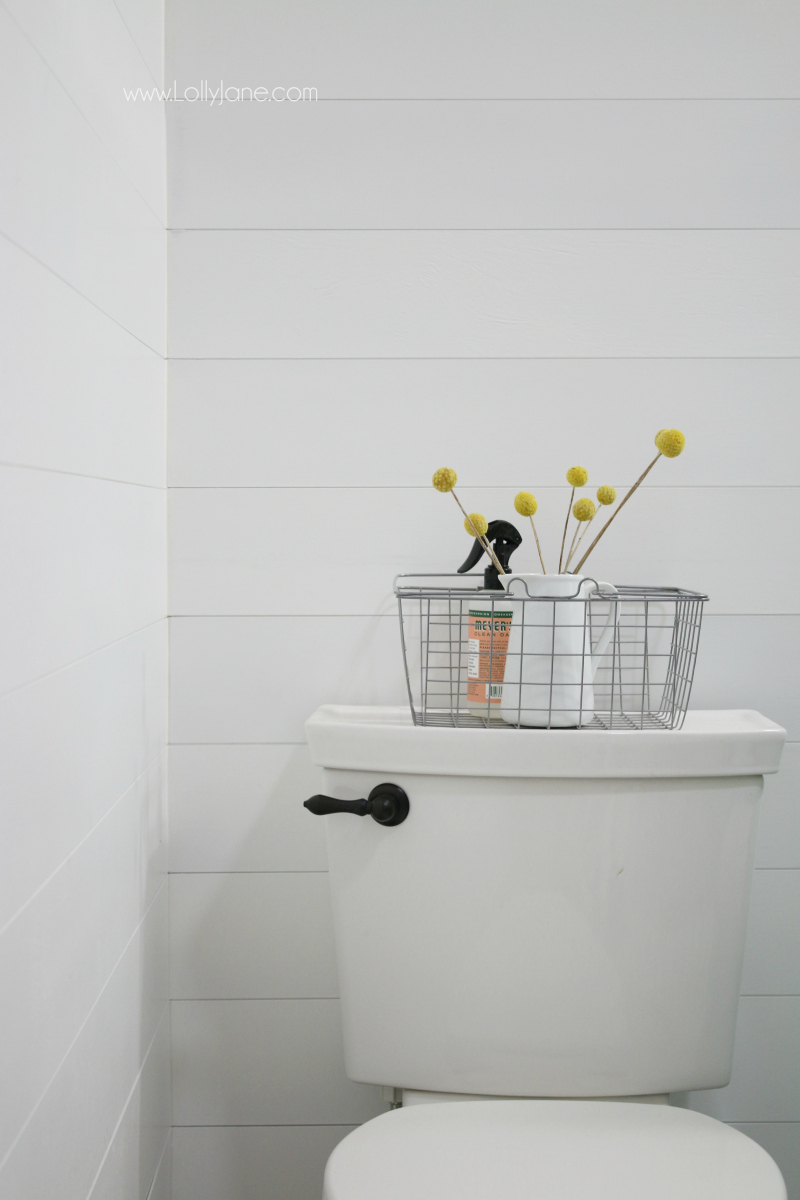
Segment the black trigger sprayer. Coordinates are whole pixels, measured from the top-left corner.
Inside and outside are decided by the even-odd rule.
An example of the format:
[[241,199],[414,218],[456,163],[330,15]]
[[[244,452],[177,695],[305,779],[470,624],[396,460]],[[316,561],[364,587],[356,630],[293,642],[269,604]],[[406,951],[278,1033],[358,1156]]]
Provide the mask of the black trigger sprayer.
[[[521,543],[522,536],[513,524],[504,520],[494,520],[489,523],[485,537],[487,541],[493,544],[494,552],[504,572],[510,571],[509,560],[511,555]],[[481,541],[476,538],[468,558],[458,569],[458,573],[466,573],[476,565],[485,551]],[[491,559],[484,571],[484,587],[489,590],[503,590],[499,580],[498,571]]]

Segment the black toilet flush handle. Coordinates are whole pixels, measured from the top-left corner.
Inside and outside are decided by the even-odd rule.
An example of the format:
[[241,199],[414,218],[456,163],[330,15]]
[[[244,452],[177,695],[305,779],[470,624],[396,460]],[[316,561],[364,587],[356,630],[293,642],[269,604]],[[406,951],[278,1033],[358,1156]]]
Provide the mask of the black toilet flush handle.
[[349,801],[341,800],[323,795],[316,795],[305,801],[303,806],[316,815],[326,815],[334,813],[351,813],[358,816],[370,815],[376,822],[385,826],[396,826],[403,822],[408,815],[410,806],[407,794],[400,786],[390,783],[381,783],[370,791],[368,798]]

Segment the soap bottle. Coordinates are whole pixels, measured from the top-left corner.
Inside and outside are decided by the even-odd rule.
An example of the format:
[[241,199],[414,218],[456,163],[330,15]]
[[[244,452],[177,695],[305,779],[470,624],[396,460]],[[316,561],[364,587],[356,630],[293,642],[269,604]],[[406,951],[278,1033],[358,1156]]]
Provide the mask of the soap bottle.
[[[499,714],[507,648],[511,629],[512,611],[501,602],[497,603],[492,596],[478,595],[468,606],[467,652],[467,707],[469,711],[490,718],[495,708]],[[489,523],[485,538],[492,544],[496,557],[504,571],[508,571],[510,555],[521,544],[522,538],[516,527],[507,521],[497,520]],[[496,566],[491,560],[484,571],[484,591],[504,594]],[[477,537],[470,554],[457,573],[466,573],[476,565],[486,550]]]

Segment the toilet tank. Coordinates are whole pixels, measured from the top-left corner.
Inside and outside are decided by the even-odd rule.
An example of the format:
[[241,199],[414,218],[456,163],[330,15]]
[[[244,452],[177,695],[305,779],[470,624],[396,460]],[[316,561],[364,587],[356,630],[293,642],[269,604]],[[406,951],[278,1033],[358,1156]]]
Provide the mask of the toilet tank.
[[312,758],[324,768],[324,792],[341,799],[363,798],[379,782],[399,783],[409,795],[410,815],[396,828],[344,813],[325,816],[326,829],[347,1074],[353,1080],[418,1090],[529,1097],[625,1096],[718,1087],[729,1082],[762,774],[777,771],[786,732],[754,711],[690,712],[681,731],[498,730],[413,727],[406,709],[324,706],[306,724]]

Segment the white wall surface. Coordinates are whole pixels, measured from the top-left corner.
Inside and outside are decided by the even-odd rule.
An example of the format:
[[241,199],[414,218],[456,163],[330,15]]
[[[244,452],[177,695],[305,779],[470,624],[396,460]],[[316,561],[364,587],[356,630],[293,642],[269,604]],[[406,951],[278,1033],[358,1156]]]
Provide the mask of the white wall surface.
[[5,0],[0,7],[0,81],[4,110],[0,226],[3,279],[0,487],[3,497],[0,701],[0,1024],[0,1196],[5,1200],[169,1200],[170,1055],[166,809],[167,656],[165,462],[165,126],[163,105],[125,104],[122,88],[151,87],[162,56],[163,9],[157,0],[84,0],[67,6],[48,0]]
[[686,454],[657,467],[595,559],[597,572],[622,582],[669,582],[710,592],[694,697],[696,707],[754,706],[790,730],[782,774],[766,785],[733,1080],[729,1088],[689,1100],[756,1137],[777,1159],[799,1200],[800,982],[794,965],[800,932],[800,719],[796,683],[800,628],[793,540],[800,374],[797,154],[800,8],[782,0],[641,5],[631,2],[451,3],[169,0],[166,77],[181,88],[222,79],[229,85],[318,87],[319,103],[169,104],[171,640],[171,862],[175,1200],[319,1200],[323,1162],[336,1140],[384,1104],[379,1093],[346,1082],[341,1057],[322,830],[300,805],[320,784],[304,745],[302,722],[320,702],[402,703],[403,684],[390,581],[397,570],[456,568],[469,548],[451,504],[429,487],[434,468],[453,464],[470,507],[512,517],[511,496],[523,486],[538,493],[540,530],[552,548],[567,498],[563,472],[576,460],[620,491],[647,465],[657,429],[674,424],[687,432]]

